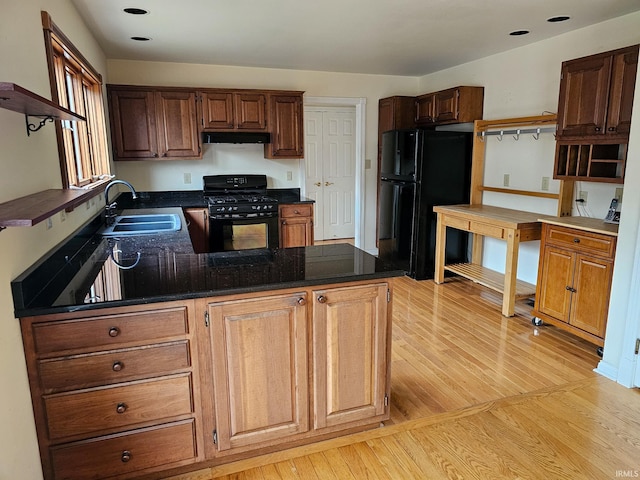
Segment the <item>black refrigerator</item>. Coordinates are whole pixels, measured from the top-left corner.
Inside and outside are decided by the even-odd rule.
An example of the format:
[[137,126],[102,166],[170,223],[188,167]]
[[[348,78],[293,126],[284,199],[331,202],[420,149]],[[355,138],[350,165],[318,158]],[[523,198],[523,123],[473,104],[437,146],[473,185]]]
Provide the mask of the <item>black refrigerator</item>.
[[[434,278],[436,218],[433,207],[437,205],[468,204],[470,196],[472,133],[466,132],[438,131],[413,129],[388,131],[382,134],[382,153],[379,177],[379,214],[378,237],[379,257],[406,271],[409,276],[419,280]],[[468,262],[468,234],[455,229],[447,229],[446,263]]]

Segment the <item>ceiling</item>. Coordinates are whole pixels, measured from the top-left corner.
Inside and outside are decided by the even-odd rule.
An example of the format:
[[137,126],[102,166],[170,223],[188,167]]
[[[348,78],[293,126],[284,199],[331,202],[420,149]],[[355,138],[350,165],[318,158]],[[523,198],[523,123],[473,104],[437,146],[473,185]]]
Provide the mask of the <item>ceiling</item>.
[[[72,0],[80,14],[110,59],[122,59],[358,73],[419,76],[532,43],[619,16],[640,10],[639,0],[277,0]],[[128,7],[142,8],[150,12],[144,15],[129,15],[122,10]],[[561,15],[571,16],[567,22],[551,23],[546,19]],[[514,30],[530,30],[528,35],[509,36]],[[132,36],[150,37],[150,41],[142,42],[131,40]]]

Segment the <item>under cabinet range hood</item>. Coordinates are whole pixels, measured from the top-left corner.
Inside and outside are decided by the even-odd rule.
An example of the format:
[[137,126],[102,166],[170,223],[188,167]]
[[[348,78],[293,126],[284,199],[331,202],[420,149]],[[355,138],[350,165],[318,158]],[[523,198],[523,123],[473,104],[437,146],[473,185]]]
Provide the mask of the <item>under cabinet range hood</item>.
[[202,132],[202,139],[203,143],[249,143],[266,144],[270,143],[271,139],[270,133],[266,132]]

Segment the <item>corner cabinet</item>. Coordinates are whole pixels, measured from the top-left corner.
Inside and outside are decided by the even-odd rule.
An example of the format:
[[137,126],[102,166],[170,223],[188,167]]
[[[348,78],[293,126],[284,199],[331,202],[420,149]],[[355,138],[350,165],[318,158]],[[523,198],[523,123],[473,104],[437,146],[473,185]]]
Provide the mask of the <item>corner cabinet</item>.
[[269,121],[271,136],[271,143],[265,145],[265,158],[275,159],[282,158],[304,158],[304,135],[303,112],[303,92],[282,92],[269,94]]
[[313,214],[313,204],[281,204],[279,207],[279,219],[280,227],[279,231],[280,241],[280,248],[307,246],[313,245],[314,241]]
[[625,170],[638,59],[639,45],[629,47],[563,62],[562,66],[558,107],[558,132],[554,178],[607,182],[612,183],[623,183]]
[[201,158],[199,132],[197,124],[197,108],[195,91],[180,89],[154,89],[147,87],[118,86],[108,85],[108,92],[112,138],[115,160],[170,159]]
[[537,286],[533,314],[542,320],[572,333],[599,346],[603,346],[607,320],[616,244],[616,236],[548,224],[543,224]]

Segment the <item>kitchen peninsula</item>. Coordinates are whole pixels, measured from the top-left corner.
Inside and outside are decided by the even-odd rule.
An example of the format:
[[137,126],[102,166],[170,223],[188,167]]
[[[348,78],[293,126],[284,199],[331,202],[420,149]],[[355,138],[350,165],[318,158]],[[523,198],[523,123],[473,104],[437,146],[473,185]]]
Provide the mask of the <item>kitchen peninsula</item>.
[[[392,277],[403,275],[349,244],[194,254],[184,217],[175,200],[156,201],[157,213],[177,213],[183,222],[180,232],[107,238],[96,234],[103,220],[99,217],[12,282],[16,317],[20,318],[43,469],[45,478],[155,478],[208,465],[219,464],[374,427],[389,418]],[[142,195],[141,205],[149,213],[154,202]]]

